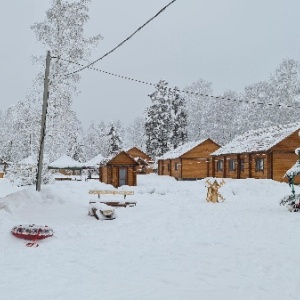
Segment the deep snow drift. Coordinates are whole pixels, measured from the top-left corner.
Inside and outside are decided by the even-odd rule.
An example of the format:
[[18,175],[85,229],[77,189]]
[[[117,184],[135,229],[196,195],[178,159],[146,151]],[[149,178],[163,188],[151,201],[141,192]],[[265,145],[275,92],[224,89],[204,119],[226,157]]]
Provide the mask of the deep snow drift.
[[[177,181],[170,177],[153,175],[138,176],[138,187],[122,187],[123,190],[134,190],[135,194],[126,199],[137,201],[137,207],[115,208],[118,218],[110,221],[99,221],[88,215],[89,200],[97,200],[97,196],[88,194],[89,189],[113,189],[108,185],[95,181],[57,182],[53,185],[43,186],[41,192],[36,192],[33,187],[22,189],[14,187],[4,179],[0,181],[0,226],[1,255],[0,300],[80,300],[107,299],[134,300],[229,299],[298,299],[300,271],[297,260],[300,248],[297,230],[300,222],[300,214],[291,212],[278,204],[282,197],[290,193],[289,185],[268,180],[227,180],[219,192],[227,199],[222,203],[207,203],[205,181]],[[55,236],[38,242],[40,247],[30,248],[25,246],[26,242],[11,235],[10,230],[15,225],[32,223],[52,226]],[[121,196],[100,196],[104,200],[123,200]]]

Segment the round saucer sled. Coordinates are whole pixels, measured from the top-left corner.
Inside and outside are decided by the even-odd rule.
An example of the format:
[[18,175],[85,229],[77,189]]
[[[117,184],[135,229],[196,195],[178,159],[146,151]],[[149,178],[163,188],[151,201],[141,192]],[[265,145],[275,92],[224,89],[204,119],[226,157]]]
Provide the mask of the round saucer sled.
[[45,239],[45,238],[53,236],[53,229],[47,226],[31,224],[32,225],[22,225],[14,226],[11,231],[12,234],[18,238],[27,239],[25,240],[30,240]]

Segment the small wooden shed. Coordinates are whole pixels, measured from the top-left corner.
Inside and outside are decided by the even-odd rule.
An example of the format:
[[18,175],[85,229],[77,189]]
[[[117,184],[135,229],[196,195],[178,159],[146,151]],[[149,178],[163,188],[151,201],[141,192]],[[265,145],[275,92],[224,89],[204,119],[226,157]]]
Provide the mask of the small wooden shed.
[[241,179],[245,178],[272,179],[279,181],[283,181],[286,170],[292,167],[297,159],[294,149],[299,147],[300,141],[298,134],[300,127],[300,123],[292,123],[294,124],[281,125],[249,131],[235,138],[230,142],[211,154],[213,158],[212,171],[212,176],[220,178],[232,178]]
[[210,153],[211,153],[221,147],[211,139],[204,139],[199,141],[187,143],[179,147],[172,151],[168,152],[158,159],[158,175],[168,175],[174,177],[179,180],[191,180],[200,179],[211,176],[211,160]]
[[148,174],[153,172],[153,164],[154,162],[152,158],[144,152],[138,148],[136,147],[134,147],[126,151],[132,158],[134,158],[139,165],[139,166],[137,169],[137,173],[140,174]]
[[115,156],[104,164],[99,167],[99,173],[100,181],[108,184],[112,184],[115,187],[119,187],[123,185],[133,186],[137,186],[137,169],[139,165],[129,154],[124,151],[122,151]]

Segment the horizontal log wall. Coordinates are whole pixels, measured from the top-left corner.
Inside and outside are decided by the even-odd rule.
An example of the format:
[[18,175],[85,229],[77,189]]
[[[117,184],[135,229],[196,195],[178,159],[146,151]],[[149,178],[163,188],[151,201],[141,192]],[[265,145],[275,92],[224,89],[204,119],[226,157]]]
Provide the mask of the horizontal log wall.
[[182,159],[182,178],[185,179],[197,179],[204,178],[208,177],[209,159],[204,158],[200,159]]
[[[274,180],[287,182],[287,178],[284,178],[286,171],[290,169],[296,162],[298,158],[295,152],[289,153],[281,153],[275,152],[273,155],[273,172]],[[300,184],[300,176],[296,176],[295,179],[295,183]]]

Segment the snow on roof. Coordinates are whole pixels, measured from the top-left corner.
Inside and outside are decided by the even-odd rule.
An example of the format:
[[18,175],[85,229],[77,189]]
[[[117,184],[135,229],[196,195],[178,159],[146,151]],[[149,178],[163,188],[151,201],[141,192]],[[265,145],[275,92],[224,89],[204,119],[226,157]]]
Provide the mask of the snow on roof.
[[189,142],[177,148],[166,153],[160,157],[158,158],[161,159],[173,159],[178,158],[187,152],[191,150],[200,144],[201,144],[208,139],[202,139],[204,140]]
[[83,164],[77,161],[66,155],[63,155],[63,156],[54,161],[55,162],[50,163],[48,167],[51,168],[63,169],[66,168],[82,168],[83,166]]
[[234,153],[248,153],[253,152],[266,151],[277,144],[300,128],[300,123],[293,123],[291,124],[281,125],[260,129],[255,130],[251,130],[235,138],[230,142],[212,153],[210,155],[218,155]]
[[105,161],[105,159],[102,154],[99,154],[90,160],[82,164],[86,167],[99,167],[100,164]]

